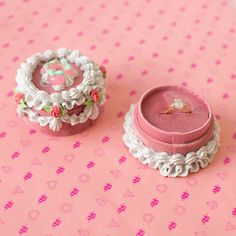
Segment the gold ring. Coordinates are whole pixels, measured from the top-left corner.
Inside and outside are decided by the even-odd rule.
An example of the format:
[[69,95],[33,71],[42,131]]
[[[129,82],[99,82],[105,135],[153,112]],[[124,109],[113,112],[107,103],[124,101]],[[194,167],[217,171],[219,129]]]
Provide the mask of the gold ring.
[[174,112],[185,113],[190,113],[192,112],[190,107],[181,99],[174,99],[173,101],[168,107],[165,111],[160,112],[160,114],[170,114]]

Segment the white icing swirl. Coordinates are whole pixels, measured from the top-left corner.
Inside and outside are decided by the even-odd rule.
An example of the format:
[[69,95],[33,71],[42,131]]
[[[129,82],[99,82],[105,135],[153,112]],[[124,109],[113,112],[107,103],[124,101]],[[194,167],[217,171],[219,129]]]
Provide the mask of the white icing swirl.
[[52,117],[49,122],[49,128],[55,132],[55,131],[59,131],[62,126],[62,120],[61,119]]

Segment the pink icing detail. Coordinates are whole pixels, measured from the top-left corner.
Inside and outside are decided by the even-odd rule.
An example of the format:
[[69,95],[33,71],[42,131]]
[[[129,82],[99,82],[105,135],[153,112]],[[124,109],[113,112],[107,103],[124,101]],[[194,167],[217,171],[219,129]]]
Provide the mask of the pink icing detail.
[[[36,87],[49,93],[50,94],[55,92],[55,91],[52,86],[46,86],[40,83],[40,81],[42,78],[42,72],[41,74],[42,67],[38,67],[40,68],[37,68],[33,75],[33,79],[32,81]],[[79,85],[82,81],[83,79],[82,72],[79,67],[78,67],[74,64],[72,64],[73,69],[76,71],[77,71],[78,75],[74,81],[73,85],[72,86],[75,87]],[[69,90],[71,86],[70,87],[67,87],[63,89],[65,90]]]
[[72,77],[75,76],[76,72],[75,74],[76,71],[72,68],[72,69],[65,71],[62,69],[65,73],[66,74]]
[[49,80],[51,85],[63,85],[65,82],[66,81],[64,75],[58,75],[50,77],[50,79]]
[[47,71],[51,69],[51,70],[55,70],[62,69],[60,67],[61,65],[59,61],[57,60],[55,60],[54,63],[47,64],[49,65],[47,67],[45,66],[42,67],[40,71],[42,73],[40,74],[45,74]]
[[60,68],[60,63],[59,62],[55,62],[55,63],[50,64],[48,68],[51,69],[56,70]]
[[[47,79],[46,78],[47,84],[49,84],[53,86],[60,85],[66,85],[66,83],[69,76],[72,80],[73,79],[78,75],[78,73],[73,67],[70,63],[71,69],[67,70],[65,70],[64,66],[58,59],[54,59],[46,64],[41,68],[40,73],[44,76],[46,73]],[[64,72],[62,75],[54,74],[56,75],[51,75],[47,74],[49,70],[51,70],[55,73],[60,70]]]
[[43,66],[40,70],[41,75],[42,74],[45,74],[46,72],[46,68],[44,67]]
[[60,107],[56,106],[52,106],[51,108],[50,115],[51,115],[56,118],[61,116],[62,114],[61,109],[60,111]]
[[15,100],[18,105],[21,101],[22,100],[23,100],[25,96],[24,95],[23,93],[17,93],[15,96]]
[[91,96],[94,102],[98,102],[100,97],[99,92],[97,90],[93,90],[91,93]]

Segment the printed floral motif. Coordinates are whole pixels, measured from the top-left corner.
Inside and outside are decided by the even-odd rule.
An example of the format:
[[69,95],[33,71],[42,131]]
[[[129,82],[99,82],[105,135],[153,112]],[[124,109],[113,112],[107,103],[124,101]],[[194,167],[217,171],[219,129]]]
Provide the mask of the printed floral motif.
[[54,59],[44,64],[40,72],[41,72],[42,76],[42,83],[44,84],[51,85],[54,90],[59,91],[60,91],[74,84],[74,79],[79,75],[78,71],[73,68],[66,58],[61,58],[60,60],[58,59]]
[[100,65],[99,69],[102,71],[104,79],[106,77],[106,73],[107,73],[105,66],[101,65]]

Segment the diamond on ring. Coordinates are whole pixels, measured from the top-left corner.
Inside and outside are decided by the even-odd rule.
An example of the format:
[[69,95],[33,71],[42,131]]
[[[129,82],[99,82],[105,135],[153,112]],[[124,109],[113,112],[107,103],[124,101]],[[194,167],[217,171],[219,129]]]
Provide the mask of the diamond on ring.
[[173,101],[168,107],[165,111],[160,112],[160,114],[170,114],[176,111],[180,112],[181,113],[190,113],[192,112],[189,106],[187,105],[186,104],[182,99],[178,98],[174,99],[173,100]]
[[172,104],[170,105],[172,106],[176,109],[179,110],[183,109],[185,105],[186,105],[182,99],[174,99]]

